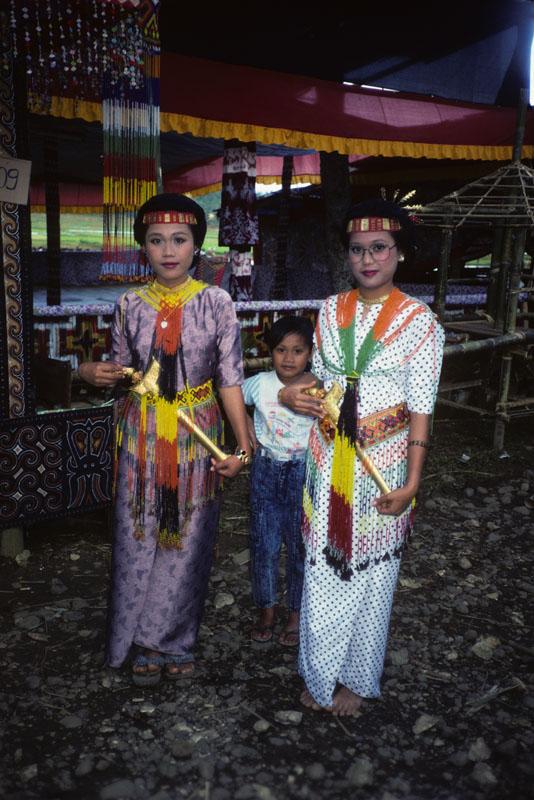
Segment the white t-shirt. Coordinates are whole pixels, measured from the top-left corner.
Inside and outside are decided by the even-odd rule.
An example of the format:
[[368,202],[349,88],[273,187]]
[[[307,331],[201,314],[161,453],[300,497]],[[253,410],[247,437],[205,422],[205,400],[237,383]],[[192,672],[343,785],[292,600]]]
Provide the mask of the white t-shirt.
[[268,451],[270,457],[276,460],[288,460],[292,458],[304,458],[308,442],[309,434],[314,418],[298,414],[278,403],[278,391],[285,386],[279,379],[275,371],[259,373],[243,382],[242,388],[244,399],[246,405],[254,406],[254,426],[257,439],[261,446]]

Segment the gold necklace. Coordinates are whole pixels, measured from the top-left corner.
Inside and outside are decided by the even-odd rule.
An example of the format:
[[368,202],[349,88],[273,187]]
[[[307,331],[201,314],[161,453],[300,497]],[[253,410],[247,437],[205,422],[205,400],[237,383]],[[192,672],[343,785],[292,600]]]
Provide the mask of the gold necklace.
[[358,299],[364,306],[383,305],[388,298],[391,292],[390,292],[377,298],[373,299],[369,299],[365,298],[359,293]]

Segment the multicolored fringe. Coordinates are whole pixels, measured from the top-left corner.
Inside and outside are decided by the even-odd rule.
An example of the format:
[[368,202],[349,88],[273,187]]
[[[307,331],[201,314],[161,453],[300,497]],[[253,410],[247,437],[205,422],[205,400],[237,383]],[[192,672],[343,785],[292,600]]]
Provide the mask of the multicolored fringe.
[[308,544],[310,552],[312,553],[311,564],[315,564],[315,555],[317,547],[317,539],[315,521],[315,510],[317,506],[317,495],[319,487],[319,476],[324,468],[325,450],[322,445],[321,438],[314,426],[311,430],[306,456],[305,477],[303,493],[302,533],[304,540]]
[[159,46],[157,26],[157,0],[94,0],[90,2],[83,0],[10,0],[10,22],[15,56],[22,55],[28,81],[29,110],[39,113],[50,111],[53,98],[64,97],[93,102],[101,100],[104,77],[113,84],[122,83],[126,91],[137,88],[144,82],[147,41]]
[[[372,478],[363,468],[358,480],[358,487],[354,505],[355,521],[354,529],[353,566],[356,571],[360,571],[391,557],[399,557],[405,546],[412,527],[415,500],[410,508],[397,517],[380,517],[380,524],[376,525],[378,513],[371,503],[376,496],[376,487]],[[398,486],[405,482],[407,469],[407,451],[406,422],[399,432],[369,448],[369,454],[389,485]]]
[[210,455],[188,430],[178,424],[176,408],[188,409],[193,413],[195,421],[212,440],[221,443],[222,427],[220,412],[210,380],[204,384],[178,392],[173,403],[163,398],[140,397],[132,393],[127,397],[117,428],[117,458],[126,458],[128,483],[135,523],[135,538],[143,539],[148,515],[154,514],[157,520],[158,546],[180,549],[191,512],[215,497],[219,487],[218,474],[210,470]]
[[104,230],[102,280],[149,280],[146,271],[139,261],[133,239],[132,226],[135,210],[157,191],[157,177],[159,170],[160,115],[159,110],[160,47],[158,25],[158,0],[68,0],[11,0],[10,20],[16,56],[19,41],[28,81],[29,111],[49,112],[55,97],[73,98],[77,101],[102,102],[104,146],[103,178]]
[[358,379],[347,377],[347,384],[340,410],[334,441],[328,523],[328,544],[324,551],[328,563],[332,565],[339,574],[342,580],[349,580],[353,573],[350,564],[352,560],[352,512],[354,493],[354,463],[356,456],[358,394]]
[[[149,508],[154,508],[159,530],[159,545],[169,547],[179,547],[188,510],[212,497],[218,484],[215,473],[210,472],[209,454],[184,427],[179,425],[176,412],[178,408],[187,408],[192,419],[216,442],[220,437],[220,412],[214,396],[211,380],[197,387],[190,387],[180,361],[183,307],[205,288],[206,284],[188,277],[181,285],[168,289],[154,280],[149,286],[136,290],[135,294],[157,312],[151,357],[159,364],[157,395],[130,395],[118,427],[118,447],[127,432],[128,471],[129,481],[134,499],[138,536],[143,537],[147,492],[151,498]],[[185,388],[178,391],[178,377],[181,372]]]
[[160,159],[160,117],[159,108],[160,48],[155,4],[144,2],[144,18],[137,18],[143,32],[143,79],[132,86],[125,81],[113,82],[105,75],[102,92],[104,149],[103,176],[104,229],[103,260],[100,279],[106,281],[146,281],[150,279],[146,263],[139,259],[137,246],[133,237],[133,222],[137,208],[156,193]]
[[[376,496],[376,486],[371,476],[361,467],[356,473],[356,481],[353,491],[353,528],[351,542],[351,559],[348,563],[343,556],[336,559],[329,545],[323,551],[327,561],[342,579],[350,580],[354,571],[364,570],[372,564],[400,555],[408,539],[412,524],[414,506],[397,517],[380,517],[380,522],[377,526],[378,513],[371,502]],[[329,511],[322,498],[330,491],[330,487],[326,487],[324,479],[327,455],[329,446],[324,441],[316,425],[311,430],[307,456],[303,506],[303,520],[302,531],[310,564],[315,564],[319,536],[319,532],[327,522]],[[393,486],[402,485],[406,480],[407,456],[406,420],[402,424],[399,419],[397,429],[384,429],[382,435],[377,435],[369,454],[387,482]],[[366,428],[367,422],[366,417],[362,422]]]
[[414,304],[414,308],[402,323],[386,336],[398,314],[414,301],[394,287],[383,305],[373,326],[366,335],[359,349],[355,350],[355,320],[359,294],[357,290],[338,295],[336,309],[336,320],[339,339],[339,365],[334,365],[326,355],[319,335],[318,342],[324,362],[330,371],[346,376],[347,384],[340,410],[339,418],[334,439],[330,495],[328,506],[328,542],[324,551],[327,560],[343,580],[349,580],[353,573],[351,567],[353,552],[353,510],[356,445],[358,434],[358,381],[378,354],[403,331],[416,314],[425,310],[420,304]]

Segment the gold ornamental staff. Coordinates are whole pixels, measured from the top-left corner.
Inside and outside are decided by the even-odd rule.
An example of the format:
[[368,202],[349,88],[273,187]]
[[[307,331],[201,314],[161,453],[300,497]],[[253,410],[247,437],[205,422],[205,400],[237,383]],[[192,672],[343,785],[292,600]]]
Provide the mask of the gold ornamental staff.
[[[151,364],[144,376],[130,367],[124,368],[123,372],[126,377],[130,377],[134,385],[131,391],[141,396],[148,394],[158,396],[158,381],[160,366],[157,360],[153,359]],[[183,410],[177,409],[176,411],[178,419],[197,439],[217,461],[222,461],[228,458],[228,454],[221,450],[200,428]]]
[[[339,403],[343,396],[343,388],[335,381],[330,389],[327,393],[324,389],[311,388],[306,390],[306,393],[321,400],[326,413],[324,418],[320,421],[320,427],[325,438],[333,438],[339,417]],[[355,444],[356,455],[372,478],[382,494],[387,494],[392,491],[385,481],[381,473],[371,459],[365,452],[357,440]]]

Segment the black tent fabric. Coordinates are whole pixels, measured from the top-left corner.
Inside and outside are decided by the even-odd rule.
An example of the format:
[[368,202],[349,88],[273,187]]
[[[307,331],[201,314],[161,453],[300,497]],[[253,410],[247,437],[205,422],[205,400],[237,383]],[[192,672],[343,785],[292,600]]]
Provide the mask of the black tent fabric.
[[172,0],[162,0],[160,14],[162,46],[164,50],[197,57],[338,81],[346,81],[470,102],[516,106],[520,88],[528,86],[530,50],[533,32],[534,8],[531,0],[450,0],[446,3],[382,3],[374,13],[358,4],[358,11],[349,12],[330,8],[319,14],[304,14],[300,6],[287,6],[281,14],[272,8],[255,21],[249,15],[227,12],[219,16],[214,8],[203,18],[200,31],[198,16]]

